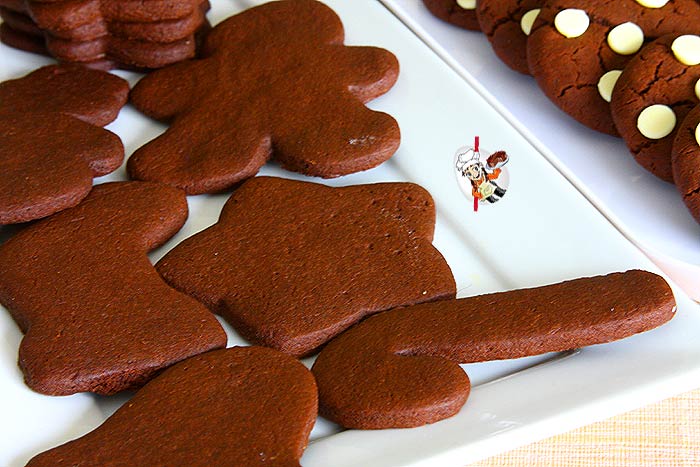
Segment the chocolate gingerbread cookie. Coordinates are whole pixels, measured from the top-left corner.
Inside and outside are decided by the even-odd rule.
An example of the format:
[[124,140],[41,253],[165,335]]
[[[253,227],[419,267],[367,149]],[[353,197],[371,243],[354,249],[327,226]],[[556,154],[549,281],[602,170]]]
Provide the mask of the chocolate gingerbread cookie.
[[202,4],[203,0],[123,0],[117,1],[103,0],[25,0],[28,9],[37,23],[42,29],[51,30],[68,30],[97,22],[109,23],[117,22],[151,23],[181,19],[196,13]]
[[[700,104],[691,111],[681,123],[677,131],[672,151],[672,164],[674,181],[688,209],[698,223],[700,223]],[[696,85],[696,91],[700,96],[700,80]]]
[[270,177],[256,177],[244,183],[227,202],[216,225],[187,239],[172,250],[157,264],[157,268],[167,282],[177,289],[195,297],[229,322],[249,341],[275,348],[296,356],[308,355],[336,335],[366,316],[397,306],[454,297],[455,285],[449,266],[431,243],[435,219],[435,208],[430,195],[418,185],[407,183],[389,183],[333,188],[317,184]]
[[700,102],[700,35],[673,35],[664,36],[645,46],[625,68],[612,95],[611,108],[616,127],[639,164],[661,179],[672,182],[671,151],[678,127],[690,110]]
[[0,41],[4,44],[16,49],[37,54],[48,55],[43,36],[36,35],[15,29],[10,26],[5,21],[0,24]]
[[215,317],[199,303],[167,286],[153,268],[145,254],[166,241],[180,229],[188,216],[184,192],[164,185],[138,182],[100,184],[77,206],[31,225],[0,245],[0,303],[6,307],[25,335],[19,349],[19,363],[29,387],[44,394],[66,395],[84,391],[111,394],[142,385],[164,368],[191,356],[226,345],[226,335]]
[[172,367],[149,383],[98,428],[82,437],[38,455],[28,463],[26,467],[55,467],[61,465],[76,467],[177,466],[199,467],[254,466],[299,467],[299,461],[306,446],[317,413],[317,393],[313,376],[301,363],[286,355],[261,347],[234,347],[193,357]]
[[544,0],[479,0],[476,11],[481,30],[485,33],[496,55],[507,65],[512,69],[524,74],[529,74],[527,59],[527,40]]
[[25,13],[28,11],[26,5],[25,0],[0,0],[0,7],[11,10],[16,12]]
[[433,15],[442,20],[454,25],[465,29],[478,31],[480,28],[476,12],[478,0],[423,0],[424,4]]
[[398,148],[400,137],[397,122],[387,114],[369,110],[364,103],[386,92],[393,86],[398,74],[398,63],[391,53],[380,48],[343,46],[343,24],[330,8],[314,0],[282,0],[252,8],[222,22],[211,31],[203,47],[203,59],[188,62],[149,74],[136,85],[131,96],[132,103],[147,115],[171,123],[166,132],[135,152],[127,163],[131,178],[165,182],[184,189],[190,194],[220,191],[254,175],[271,157],[287,169],[314,176],[334,177],[371,168],[388,159]]
[[700,34],[700,3],[696,0],[681,0],[653,2],[646,0],[550,0],[543,7],[536,20],[528,40],[527,50],[529,69],[546,95],[561,109],[586,126],[611,135],[617,135],[609,104],[615,83],[624,68],[645,43],[666,34]]
[[0,224],[19,223],[41,218],[76,204],[89,193],[94,177],[110,173],[122,164],[124,153],[122,143],[117,136],[101,127],[115,119],[120,109],[127,101],[129,87],[125,80],[104,72],[86,69],[76,65],[54,65],[41,68],[22,78],[0,83]]
[[25,5],[24,0],[0,0],[0,19],[2,19],[2,23],[0,23],[0,41],[9,46],[15,48],[29,52],[48,55],[45,44],[43,33],[31,18]]
[[468,377],[457,363],[463,363],[516,358],[571,349],[618,340],[662,325],[673,317],[676,307],[671,289],[661,277],[645,271],[630,271],[580,279],[547,286],[417,305],[393,310],[371,317],[333,340],[321,351],[312,369],[319,388],[320,414],[348,428],[375,429],[417,426],[438,421],[456,414],[466,401],[470,387]]
[[0,7],[0,17],[4,23],[13,30],[25,33],[29,35],[43,37],[43,34],[41,30],[26,13],[12,10],[4,7]]

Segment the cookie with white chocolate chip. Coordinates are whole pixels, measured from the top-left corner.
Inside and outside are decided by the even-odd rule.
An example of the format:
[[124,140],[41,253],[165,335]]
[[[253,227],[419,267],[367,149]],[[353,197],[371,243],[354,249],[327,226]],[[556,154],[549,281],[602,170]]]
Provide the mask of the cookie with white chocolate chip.
[[480,29],[476,14],[477,0],[422,0],[425,5],[432,14],[442,20],[454,25],[465,29],[478,31]]
[[678,35],[674,34],[662,37],[647,45],[631,60],[622,73],[612,94],[611,109],[616,126],[638,163],[655,175],[666,181],[672,182],[671,152],[674,140],[681,123],[694,106],[700,104],[700,35]]
[[[680,124],[674,142],[672,152],[672,165],[674,181],[689,211],[696,221],[700,224],[700,103],[686,117]],[[700,80],[694,89],[700,97]]]
[[527,47],[529,69],[546,95],[564,111],[583,124],[593,129],[613,135],[617,134],[609,104],[617,79],[626,65],[645,43],[667,34],[700,34],[700,3],[696,0],[675,0],[671,2],[660,0],[556,0],[547,2],[539,14],[529,37]]
[[510,68],[524,74],[529,74],[527,59],[527,40],[544,0],[479,0],[477,7],[477,17],[482,31],[487,37],[496,55]]

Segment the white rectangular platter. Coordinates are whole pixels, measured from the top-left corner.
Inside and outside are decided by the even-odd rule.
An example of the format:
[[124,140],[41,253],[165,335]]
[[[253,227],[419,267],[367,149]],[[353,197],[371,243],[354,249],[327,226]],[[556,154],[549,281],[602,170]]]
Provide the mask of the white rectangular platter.
[[[635,268],[655,270],[654,265],[610,224],[509,122],[380,3],[373,0],[327,0],[346,24],[347,44],[383,46],[396,54],[403,70],[395,89],[371,105],[394,115],[402,128],[402,147],[390,161],[373,170],[333,180],[313,180],[335,186],[386,181],[413,181],[427,188],[435,199],[438,211],[435,242],[453,269],[461,296],[547,284],[573,278]],[[304,467],[460,465],[651,402],[700,385],[700,308],[677,290],[678,314],[671,323],[657,330],[613,344],[599,346],[565,354],[464,366],[476,387],[462,412],[448,420],[414,430],[347,431],[320,419],[301,463]],[[48,397],[31,392],[24,384],[16,363],[21,334],[5,310],[0,310],[0,467],[21,467],[35,454],[93,430],[129,396],[107,398],[84,394],[65,397]],[[452,163],[455,149],[471,142],[478,133],[484,147],[504,149],[511,154],[509,191],[503,201],[475,212],[458,187]],[[190,217],[182,232],[151,256],[154,262],[180,241],[214,223],[228,195],[190,197]],[[127,107],[110,127],[123,138],[128,154],[164,129]],[[16,78],[50,61],[0,45],[0,80]],[[259,2],[215,0],[209,17],[213,23]],[[304,179],[268,164],[261,173]],[[125,179],[124,168],[96,182]],[[229,327],[229,345],[245,344]],[[139,75],[119,72],[134,83]]]
[[519,129],[524,136],[546,157],[629,238],[638,245],[681,284],[694,299],[700,301],[700,227],[690,215],[674,185],[662,181],[644,170],[634,161],[622,140],[586,128],[561,111],[545,97],[531,77],[512,71],[497,58],[484,34],[455,27],[436,18],[429,13],[421,0],[380,0],[396,15]]

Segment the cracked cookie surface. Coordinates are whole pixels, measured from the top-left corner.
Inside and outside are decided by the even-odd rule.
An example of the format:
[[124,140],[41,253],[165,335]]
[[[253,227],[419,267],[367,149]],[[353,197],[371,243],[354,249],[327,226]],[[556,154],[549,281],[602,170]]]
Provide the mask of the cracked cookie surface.
[[[700,62],[693,65],[692,56],[688,60],[684,54],[692,54],[695,49],[700,55],[700,36],[680,35],[666,35],[645,46],[630,62],[620,76],[612,94],[611,108],[614,121],[619,132],[638,163],[653,174],[666,181],[673,182],[671,159],[672,147],[679,125],[694,106],[700,104]],[[684,43],[688,43],[688,50],[684,50]]]
[[689,211],[696,221],[700,224],[700,104],[689,113],[680,125],[674,143],[672,153],[672,164],[674,181]]
[[529,74],[527,59],[527,39],[544,0],[479,0],[477,7],[477,16],[481,29],[489,40],[496,55],[507,65],[512,69],[524,74]]
[[645,43],[667,34],[700,34],[700,3],[695,0],[677,0],[656,8],[648,7],[643,0],[554,0],[548,2],[542,9],[534,25],[527,44],[528,63],[530,71],[547,97],[565,112],[588,127],[612,135],[618,135],[611,113],[609,102],[619,74]]
[[477,0],[423,0],[424,4],[433,15],[442,20],[459,27],[465,29],[478,31],[480,28],[476,13]]

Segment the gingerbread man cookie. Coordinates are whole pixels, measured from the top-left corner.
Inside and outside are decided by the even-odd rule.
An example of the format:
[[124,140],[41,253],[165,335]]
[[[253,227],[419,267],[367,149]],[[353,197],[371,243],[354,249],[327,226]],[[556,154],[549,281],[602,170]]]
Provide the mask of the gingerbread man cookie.
[[644,271],[630,271],[580,279],[547,286],[424,304],[388,311],[369,318],[332,341],[321,351],[312,369],[318,384],[321,415],[348,428],[373,429],[412,427],[435,422],[458,413],[468,397],[470,386],[468,377],[458,364],[492,360],[509,359],[565,350],[617,340],[658,327],[673,318],[676,308],[672,291],[662,277]]
[[76,65],[54,65],[41,68],[22,78],[0,83],[0,224],[19,223],[41,218],[75,205],[89,193],[94,177],[112,172],[122,164],[124,153],[122,144],[118,136],[100,127],[114,120],[127,99],[129,87],[125,80],[104,72],[86,69]]
[[652,1],[646,0],[554,0],[544,5],[536,20],[528,40],[527,49],[529,69],[546,95],[561,109],[586,126],[611,135],[617,135],[609,104],[617,79],[626,65],[645,43],[666,34],[700,34],[700,3],[696,0]]
[[[700,104],[693,109],[679,125],[672,150],[672,165],[674,181],[683,198],[685,204],[696,221],[700,224]],[[697,85],[696,90],[700,96],[700,80]]]
[[137,182],[123,182],[97,185],[82,203],[26,228],[0,246],[0,303],[6,307],[25,335],[19,349],[19,363],[28,386],[43,394],[66,395],[84,391],[109,394],[140,386],[166,367],[191,356],[226,346],[226,335],[215,317],[199,303],[167,286],[156,272],[146,256],[147,252],[161,245],[178,231],[187,218],[187,202],[182,191],[160,184]]
[[131,95],[132,103],[147,115],[171,123],[165,133],[136,151],[127,163],[131,178],[164,182],[181,188],[192,194],[225,190],[252,176],[271,158],[287,169],[314,176],[334,177],[371,168],[388,159],[398,148],[400,137],[398,125],[389,115],[367,109],[364,103],[388,91],[397,79],[398,63],[391,53],[380,48],[343,46],[343,24],[330,8],[314,0],[282,0],[249,9],[217,25],[208,36],[203,48],[204,59],[187,62],[149,74],[136,85]]
[[407,183],[386,183],[335,188],[317,184],[269,177],[255,177],[244,183],[227,202],[217,224],[187,239],[172,250],[157,264],[157,268],[167,282],[177,289],[191,295],[225,318],[247,340],[298,356],[309,355],[333,337],[368,315],[397,306],[454,297],[455,285],[449,266],[431,243],[435,219],[435,208],[430,195],[418,185]]
[[316,419],[317,393],[313,376],[300,362],[276,351],[260,347],[234,347],[193,357],[172,367],[149,383],[98,428],[82,437],[38,455],[28,463],[26,467],[55,467],[61,465],[76,467],[179,466],[198,467],[253,466],[297,467]]
[[693,107],[700,103],[700,35],[677,35],[664,36],[645,46],[625,68],[612,95],[611,108],[616,126],[638,163],[655,175],[666,181],[673,182],[671,162],[671,155],[674,139],[680,124]]
[[433,15],[442,20],[454,25],[465,29],[478,31],[480,28],[476,13],[478,0],[423,0],[424,4]]

